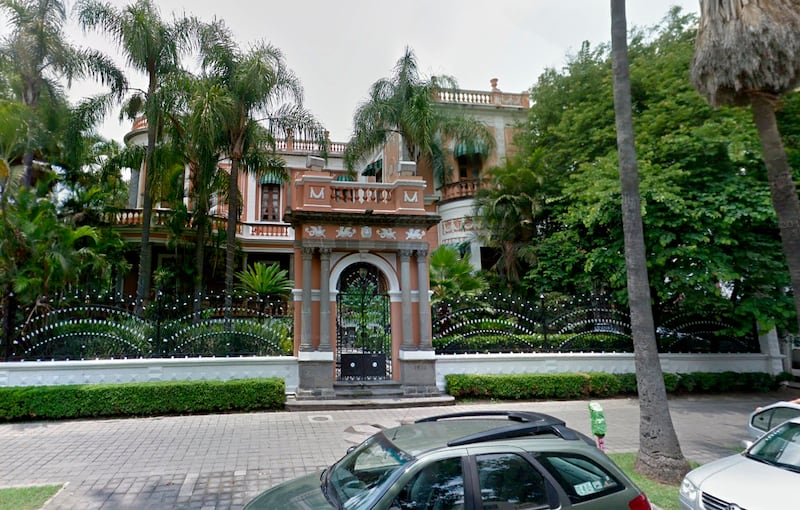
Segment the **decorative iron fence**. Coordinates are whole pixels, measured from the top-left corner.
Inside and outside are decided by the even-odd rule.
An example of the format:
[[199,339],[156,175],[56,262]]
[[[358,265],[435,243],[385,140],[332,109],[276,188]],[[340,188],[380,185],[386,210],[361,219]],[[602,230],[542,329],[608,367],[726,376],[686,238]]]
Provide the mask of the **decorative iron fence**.
[[[488,294],[477,298],[438,304],[433,310],[433,345],[438,354],[521,352],[634,352],[629,311],[613,305],[606,298],[597,297],[559,302],[546,302],[544,298],[534,299],[498,294]],[[688,353],[759,352],[760,346],[754,325],[743,325],[730,318],[692,315],[684,313],[663,314],[655,324],[659,352]]]
[[209,356],[244,356],[289,355],[292,351],[293,320],[286,302],[265,302],[253,297],[235,296],[231,308],[225,308],[223,295],[206,295],[197,304],[187,299],[179,299],[159,293],[155,299],[145,304],[140,315],[135,314],[135,298],[118,294],[92,295],[78,293],[68,296],[60,296],[18,315],[18,324],[11,339],[2,338],[0,353],[4,361],[190,357]]
[[[77,294],[62,296],[40,305],[34,310],[19,310],[15,318],[16,327],[11,338],[0,338],[0,361],[197,357],[222,357],[291,355],[293,343],[293,318],[286,302],[265,302],[252,297],[236,296],[232,307],[226,309],[223,295],[206,295],[199,303],[160,294],[136,315],[134,298],[117,294]],[[436,353],[633,352],[629,312],[612,305],[602,298],[555,303],[488,293],[479,299],[439,304],[433,307],[433,343]],[[656,330],[659,351],[677,353],[758,353],[760,348],[756,331],[729,318],[677,314],[664,314],[657,319]]]

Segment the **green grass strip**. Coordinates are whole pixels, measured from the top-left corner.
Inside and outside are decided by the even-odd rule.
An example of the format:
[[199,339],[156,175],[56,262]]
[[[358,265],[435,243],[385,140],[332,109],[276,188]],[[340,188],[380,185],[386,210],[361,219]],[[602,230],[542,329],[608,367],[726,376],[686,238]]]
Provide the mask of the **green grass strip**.
[[63,487],[60,485],[48,485],[46,486],[40,486],[0,489],[0,510],[38,510]]

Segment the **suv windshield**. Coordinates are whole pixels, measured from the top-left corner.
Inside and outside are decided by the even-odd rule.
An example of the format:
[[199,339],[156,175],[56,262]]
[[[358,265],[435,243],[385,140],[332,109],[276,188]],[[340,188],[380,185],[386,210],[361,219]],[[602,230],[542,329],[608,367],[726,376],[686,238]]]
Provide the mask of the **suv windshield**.
[[787,469],[800,472],[800,423],[787,422],[771,431],[759,441],[753,445],[747,453],[748,457],[758,461],[770,464]]
[[324,492],[336,500],[337,507],[345,509],[355,508],[374,494],[379,494],[383,493],[382,487],[407,463],[413,460],[412,456],[396,447],[382,434],[377,434],[363,443],[332,466],[323,483],[328,485],[324,488]]

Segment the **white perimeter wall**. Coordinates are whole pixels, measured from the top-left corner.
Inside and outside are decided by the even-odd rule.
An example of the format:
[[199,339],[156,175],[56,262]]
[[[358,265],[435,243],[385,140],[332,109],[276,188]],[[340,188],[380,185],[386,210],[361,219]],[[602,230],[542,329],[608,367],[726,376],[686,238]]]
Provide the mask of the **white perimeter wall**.
[[[297,357],[284,356],[278,357],[146,359],[99,360],[93,361],[33,361],[0,363],[0,386],[27,386],[81,384],[200,380],[215,380],[226,381],[234,379],[277,377],[285,379],[287,393],[294,394],[299,383],[298,362]],[[631,373],[635,372],[633,353],[561,353],[557,354],[473,354],[436,356],[436,385],[441,390],[445,390],[445,374],[573,373],[581,372]],[[783,365],[783,355],[738,354],[661,354],[662,371],[669,373],[715,372],[731,371],[738,372],[766,372],[774,375],[781,372]]]
[[285,379],[286,393],[295,393],[299,378],[296,357],[282,356],[277,357],[219,358],[131,359],[83,361],[29,361],[0,363],[0,386],[32,386],[51,385],[147,382],[201,380],[211,380],[226,381],[236,379],[279,377]]

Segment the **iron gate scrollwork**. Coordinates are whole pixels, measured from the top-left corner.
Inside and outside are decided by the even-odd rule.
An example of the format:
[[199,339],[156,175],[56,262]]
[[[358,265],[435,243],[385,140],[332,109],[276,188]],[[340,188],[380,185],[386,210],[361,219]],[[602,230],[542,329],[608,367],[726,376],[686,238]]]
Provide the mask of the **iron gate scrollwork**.
[[338,380],[346,381],[377,380],[391,379],[392,371],[391,351],[390,302],[384,277],[375,266],[367,263],[358,263],[347,268],[342,275],[337,286],[337,355],[336,364]]

